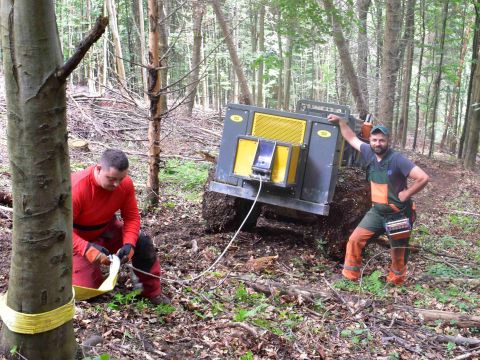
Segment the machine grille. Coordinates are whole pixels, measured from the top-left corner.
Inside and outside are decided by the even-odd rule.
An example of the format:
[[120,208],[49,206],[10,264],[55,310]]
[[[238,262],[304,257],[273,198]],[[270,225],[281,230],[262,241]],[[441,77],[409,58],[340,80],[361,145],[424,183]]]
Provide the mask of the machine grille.
[[252,135],[255,136],[273,140],[296,144],[301,144],[304,142],[304,138],[306,126],[306,121],[302,120],[266,114],[257,112],[254,116]]

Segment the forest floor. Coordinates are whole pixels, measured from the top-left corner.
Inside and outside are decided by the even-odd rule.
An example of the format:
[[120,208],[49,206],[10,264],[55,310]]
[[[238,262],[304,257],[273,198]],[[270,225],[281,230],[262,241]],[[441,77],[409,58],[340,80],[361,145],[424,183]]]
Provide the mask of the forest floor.
[[[418,217],[412,242],[419,249],[410,256],[408,280],[404,286],[394,287],[384,284],[390,259],[388,248],[375,243],[367,246],[361,284],[339,280],[340,263],[325,257],[321,242],[312,238],[307,227],[292,223],[276,221],[261,216],[255,229],[250,232],[240,232],[236,240],[215,268],[193,283],[180,284],[170,279],[186,279],[200,273],[214,262],[232,237],[233,233],[208,234],[201,216],[201,184],[205,179],[209,162],[202,161],[207,153],[214,153],[219,143],[221,120],[218,114],[198,111],[189,119],[177,114],[165,119],[162,131],[163,166],[160,205],[157,210],[149,210],[144,201],[144,187],[146,176],[146,110],[132,109],[130,102],[117,98],[91,98],[77,93],[69,95],[69,126],[71,137],[86,139],[90,150],[71,148],[71,166],[73,171],[93,163],[105,147],[121,147],[130,155],[131,175],[136,185],[142,214],[142,227],[154,238],[163,270],[163,290],[173,300],[171,305],[154,306],[136,296],[126,268],[122,268],[117,290],[90,301],[77,301],[74,328],[78,343],[82,345],[83,357],[93,359],[444,359],[480,358],[480,234],[480,178],[478,173],[465,171],[453,157],[436,153],[433,159],[408,151],[409,156],[431,176],[431,183],[416,197]],[[6,149],[5,116],[2,116],[0,140],[0,191],[10,193],[10,179]],[[9,259],[12,227],[11,213],[0,209],[0,250],[2,258]],[[8,288],[9,260],[0,263],[0,292]],[[11,206],[6,199],[1,205]]]

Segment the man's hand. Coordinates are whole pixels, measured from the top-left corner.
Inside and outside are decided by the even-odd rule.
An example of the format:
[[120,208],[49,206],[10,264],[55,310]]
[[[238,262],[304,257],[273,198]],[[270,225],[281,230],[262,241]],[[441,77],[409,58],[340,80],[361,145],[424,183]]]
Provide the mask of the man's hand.
[[402,202],[403,202],[407,201],[410,197],[410,194],[409,196],[408,191],[404,190],[398,193],[398,199]]
[[95,264],[109,265],[110,264],[110,260],[108,256],[110,255],[109,251],[105,248],[97,244],[93,243],[89,243],[89,244],[85,253],[85,257],[87,258],[90,263]]
[[116,254],[119,258],[120,259],[122,264],[123,264],[131,260],[134,254],[134,247],[130,244],[125,244],[123,247],[118,250]]
[[327,117],[327,119],[328,121],[333,123],[335,124],[339,124],[341,120],[343,120],[344,119],[339,116],[335,114],[329,114]]
[[361,144],[363,143],[355,134],[349,126],[345,119],[335,114],[330,113],[327,117],[327,119],[330,123],[339,125],[341,133],[344,138],[355,150],[360,151]]

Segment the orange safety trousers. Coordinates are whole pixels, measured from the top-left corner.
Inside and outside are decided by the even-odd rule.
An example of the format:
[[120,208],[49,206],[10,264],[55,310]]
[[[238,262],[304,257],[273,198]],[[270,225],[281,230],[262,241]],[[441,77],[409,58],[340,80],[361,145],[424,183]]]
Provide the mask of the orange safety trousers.
[[[361,227],[357,227],[350,236],[347,245],[344,267],[342,271],[342,275],[349,280],[355,281],[360,278],[362,262],[362,252],[368,240],[370,240],[376,233]],[[387,281],[395,285],[401,285],[406,279],[406,274],[407,270],[406,263],[406,246],[397,246],[397,244],[392,243],[391,252],[391,263],[390,270],[387,276]]]

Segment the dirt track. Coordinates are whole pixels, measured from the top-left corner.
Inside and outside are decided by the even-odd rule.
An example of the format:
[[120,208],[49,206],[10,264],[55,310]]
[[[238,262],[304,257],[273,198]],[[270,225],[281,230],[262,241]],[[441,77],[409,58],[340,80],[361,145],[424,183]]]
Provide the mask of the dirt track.
[[[122,273],[117,294],[104,295],[91,302],[78,302],[74,325],[79,344],[95,334],[103,336],[103,343],[84,353],[93,354],[107,353],[117,359],[212,359],[237,359],[251,353],[254,359],[327,359],[434,358],[450,358],[468,351],[468,347],[457,346],[449,351],[444,344],[433,341],[429,334],[443,333],[478,338],[478,329],[458,329],[447,324],[439,324],[435,329],[424,327],[417,317],[392,309],[394,303],[480,315],[478,293],[465,286],[458,287],[460,292],[449,300],[424,295],[430,289],[446,294],[454,291],[446,285],[439,285],[423,277],[430,263],[421,252],[413,255],[410,262],[410,278],[406,286],[400,289],[385,287],[382,275],[377,280],[368,277],[378,271],[381,275],[387,270],[389,262],[388,250],[376,244],[369,245],[366,253],[365,288],[330,287],[338,283],[339,264],[325,256],[325,244],[312,235],[311,227],[261,217],[256,228],[250,232],[242,232],[216,268],[198,281],[187,286],[164,281],[165,292],[172,298],[174,310],[153,307],[141,301],[131,300],[124,296],[132,289],[127,270]],[[415,154],[409,154],[433,179],[426,189],[416,197],[419,216],[416,227],[429,230],[416,233],[416,243],[427,246],[433,239],[448,236],[467,245],[451,247],[448,262],[441,256],[433,259],[440,264],[453,263],[456,268],[480,266],[468,251],[478,251],[478,232],[466,231],[462,223],[449,222],[455,210],[477,212],[480,207],[480,185],[478,173],[466,172],[452,160],[434,160]],[[185,279],[206,269],[219,255],[232,237],[233,232],[213,234],[206,233],[201,214],[201,205],[163,194],[161,203],[174,202],[174,207],[163,206],[156,212],[143,215],[143,226],[154,237],[163,268],[163,276],[172,279]],[[0,210],[0,251],[5,261],[0,262],[0,289],[7,290],[11,231],[10,213]],[[238,279],[246,276],[261,281],[280,284],[286,289],[294,285],[328,296],[313,298],[313,303],[295,293],[271,288],[271,297],[253,290],[254,285]],[[164,154],[186,156],[186,148],[178,150],[172,146]],[[8,172],[1,171],[0,178],[8,191]],[[473,222],[472,228],[478,229],[480,217],[469,217]],[[82,155],[72,154],[75,159],[89,160]],[[8,163],[3,149],[2,165]],[[462,298],[462,294],[469,294],[470,302]],[[266,258],[264,262],[254,262],[259,258]],[[463,302],[461,306],[456,303],[456,297]]]

